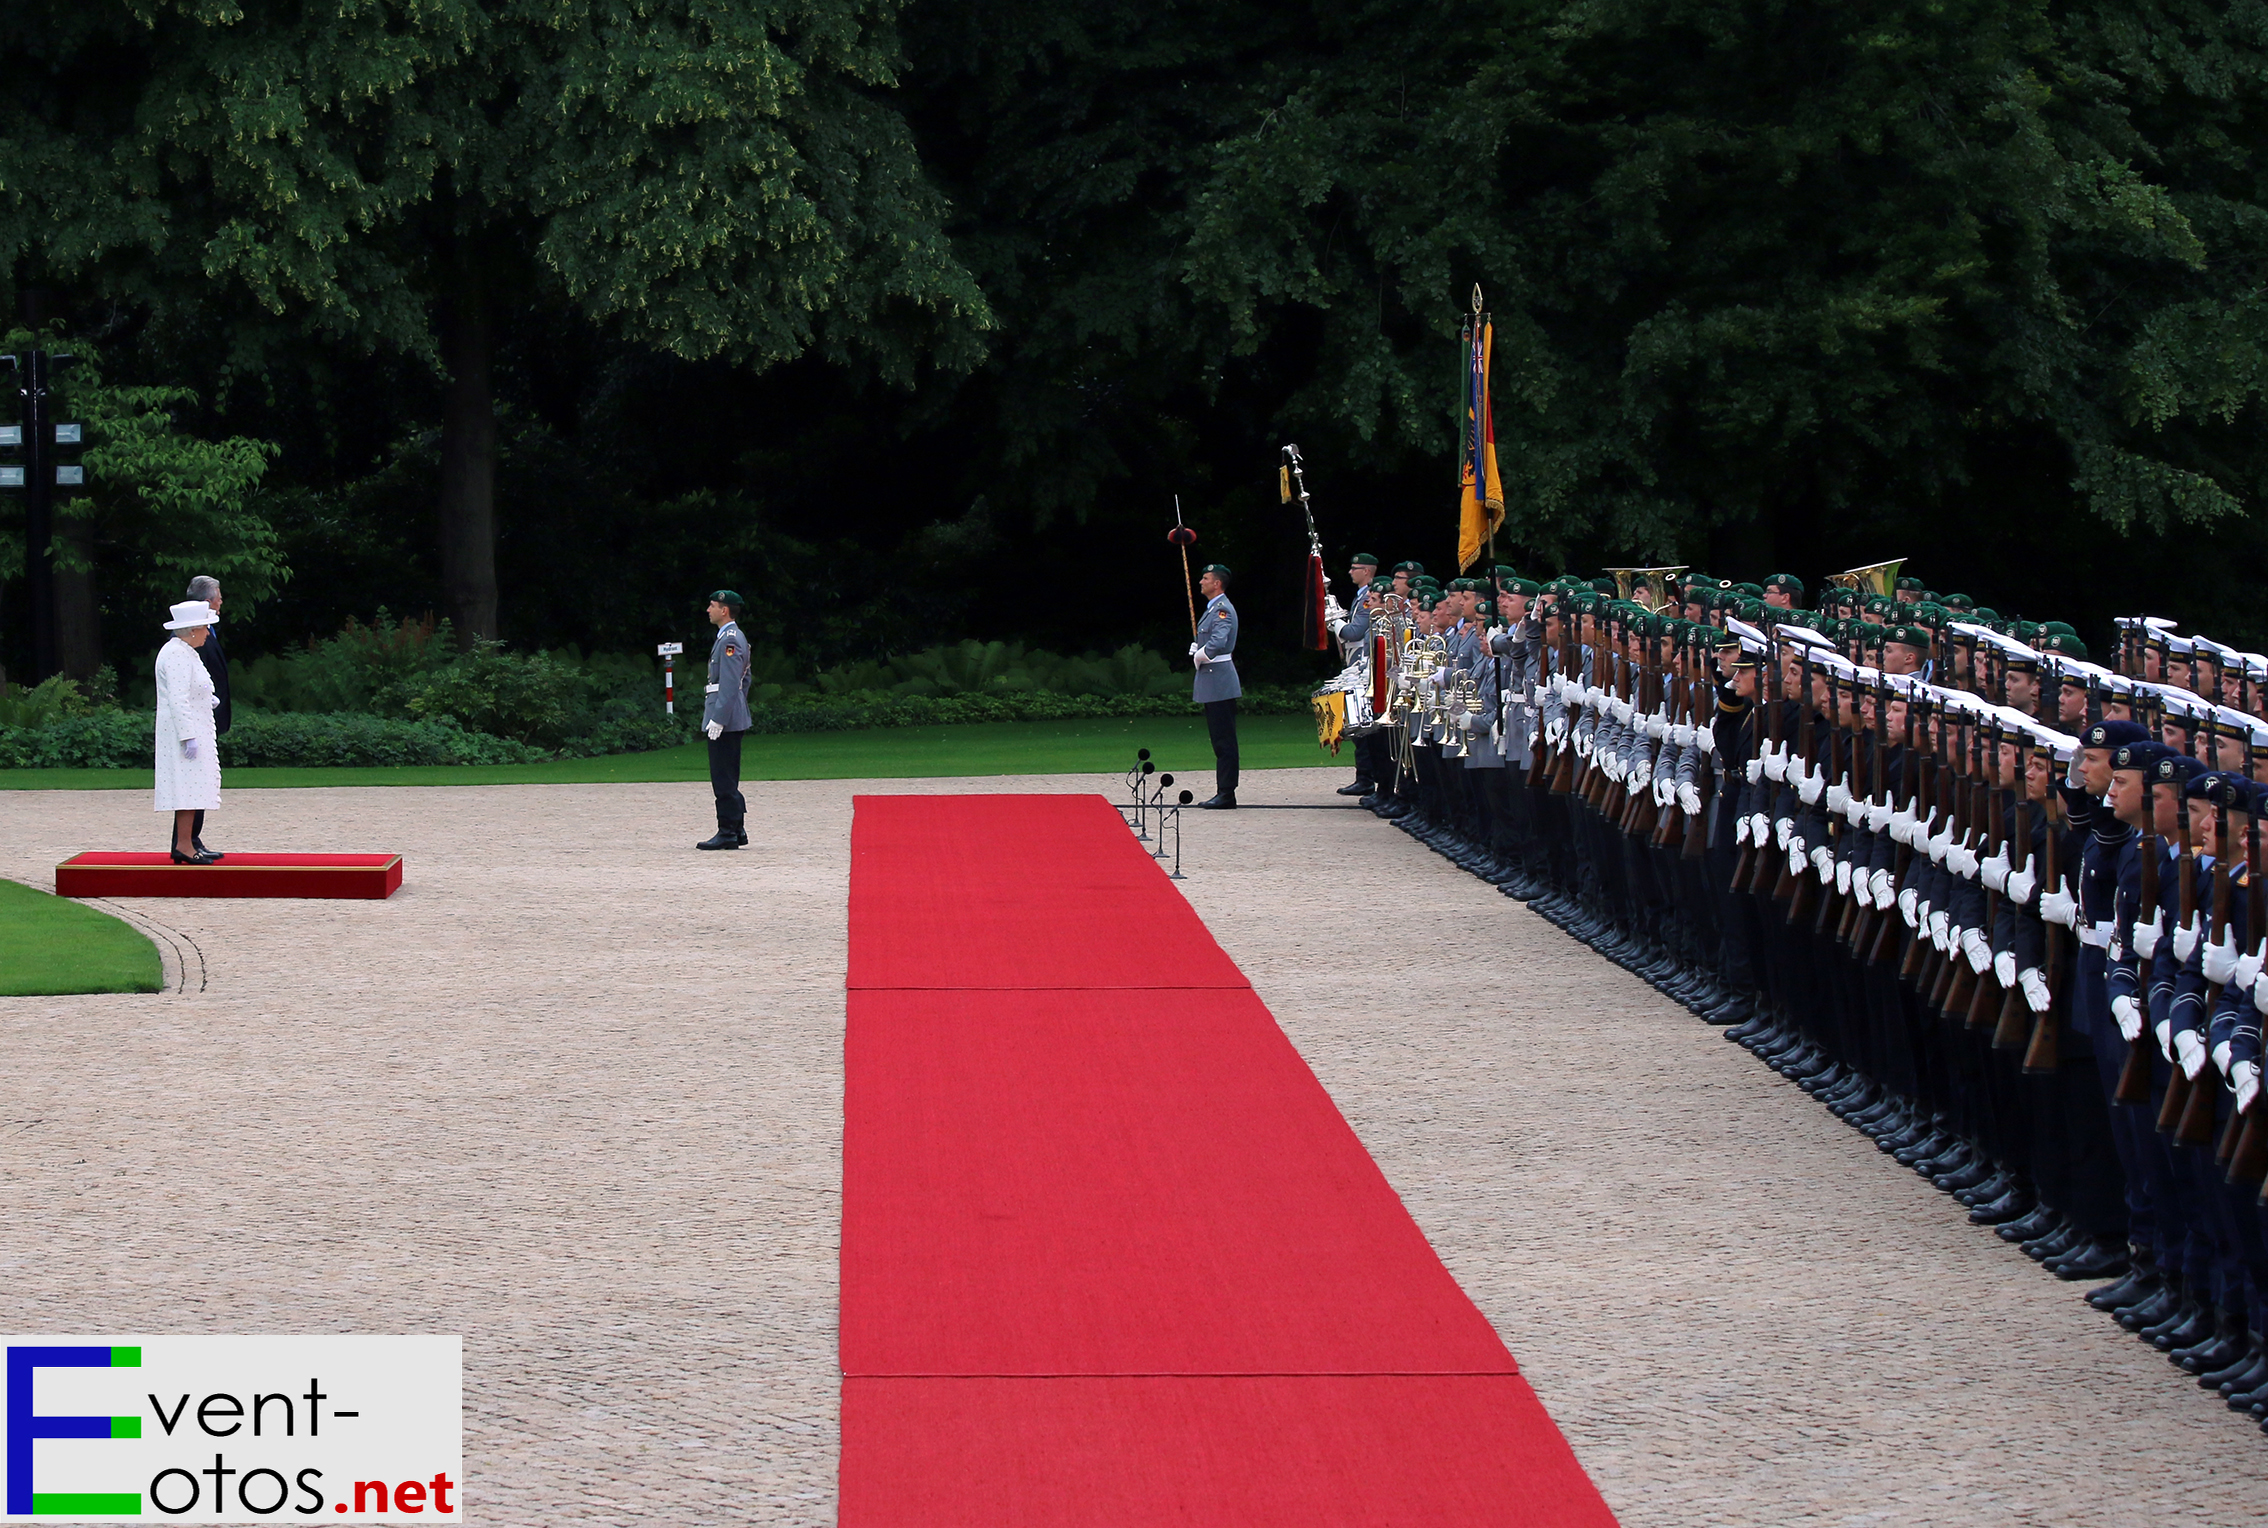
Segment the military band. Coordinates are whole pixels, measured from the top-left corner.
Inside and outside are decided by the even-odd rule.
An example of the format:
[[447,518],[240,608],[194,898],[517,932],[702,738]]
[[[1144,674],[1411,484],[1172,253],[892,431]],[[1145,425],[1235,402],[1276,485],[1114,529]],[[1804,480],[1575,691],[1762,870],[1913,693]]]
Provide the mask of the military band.
[[1641,976],[1774,1066],[2062,1279],[2109,1281],[2086,1296],[2246,1415],[2268,1418],[2268,1105],[2261,1104],[2261,1016],[2268,1011],[2268,900],[2249,897],[2268,800],[2268,660],[2142,615],[2119,621],[2118,650],[2099,666],[2069,625],[2010,618],[1881,565],[1837,576],[1809,609],[1801,578],[1735,584],[1677,568],[1631,568],[1537,584],[1508,567],[1441,585],[1407,562],[1387,580],[1361,577],[1338,633],[1345,669],[1325,687],[1353,745],[1361,803]]

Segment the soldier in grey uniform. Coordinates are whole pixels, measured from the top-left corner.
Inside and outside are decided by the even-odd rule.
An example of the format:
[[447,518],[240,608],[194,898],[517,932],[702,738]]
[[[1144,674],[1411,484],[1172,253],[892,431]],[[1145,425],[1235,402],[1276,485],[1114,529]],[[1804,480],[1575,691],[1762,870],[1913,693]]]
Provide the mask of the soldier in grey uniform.
[[1238,617],[1225,592],[1231,571],[1219,563],[1205,566],[1198,584],[1209,600],[1198,621],[1190,653],[1195,666],[1193,700],[1202,705],[1216,759],[1216,795],[1199,804],[1206,809],[1235,809],[1239,762],[1236,728],[1236,702],[1242,691],[1233,660],[1238,632]]
[[718,629],[709,661],[704,710],[704,730],[708,740],[710,773],[715,800],[718,830],[715,836],[696,845],[701,850],[729,850],[745,846],[749,841],[745,829],[745,800],[739,788],[742,740],[752,723],[747,700],[751,674],[748,642],[736,622],[744,603],[736,592],[722,588],[711,595],[707,615]]

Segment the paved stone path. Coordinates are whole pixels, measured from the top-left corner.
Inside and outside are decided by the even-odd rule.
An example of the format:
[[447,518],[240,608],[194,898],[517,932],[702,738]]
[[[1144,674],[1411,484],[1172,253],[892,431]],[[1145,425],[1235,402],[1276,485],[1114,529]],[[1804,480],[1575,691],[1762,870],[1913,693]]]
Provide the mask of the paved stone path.
[[[847,829],[854,790],[1097,789],[1085,779],[753,785],[754,851],[698,856],[707,796],[701,785],[235,792],[207,835],[224,847],[404,851],[408,883],[389,903],[139,901],[118,906],[160,933],[172,980],[163,996],[0,1000],[0,1331],[448,1331],[466,1336],[467,1465],[473,1516],[505,1524],[831,1522],[836,1444],[834,1338]],[[1185,889],[1308,1058],[1456,1274],[1496,1324],[1625,1524],[2234,1525],[2268,1521],[2268,1441],[1861,1137],[1666,1000],[1368,814],[1332,806],[1190,815]],[[0,873],[44,887],[67,852],[160,841],[141,793],[0,793]],[[1248,776],[1251,802],[1329,804],[1335,769]]]

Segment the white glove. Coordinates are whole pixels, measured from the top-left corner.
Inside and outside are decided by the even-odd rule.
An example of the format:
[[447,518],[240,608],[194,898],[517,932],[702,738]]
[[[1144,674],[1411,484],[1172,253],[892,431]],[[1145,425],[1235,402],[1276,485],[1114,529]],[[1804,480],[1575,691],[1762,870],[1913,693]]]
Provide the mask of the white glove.
[[2236,985],[2248,990],[2255,987],[2264,965],[2268,963],[2268,939],[2263,939],[2261,946],[2239,959],[2230,980]]
[[1193,641],[1189,646],[1188,651],[1189,655],[1193,658],[1197,658],[1203,650],[1201,645]]
[[1879,801],[1868,801],[1865,806],[1865,826],[1869,831],[1879,833],[1889,826],[1896,814],[1896,808],[1886,799]]
[[1991,856],[1979,861],[1979,875],[1989,891],[2004,892],[2011,869],[2010,863],[2004,851],[1995,851]]
[[1917,825],[1916,815],[1911,809],[1901,806],[1892,811],[1889,820],[1891,834],[1894,842],[1911,846],[1914,842],[1914,831]]
[[2231,1068],[2232,1043],[2226,1039],[2211,1047],[2211,1058],[2217,1071],[2226,1078]]
[[2184,1031],[2175,1037],[2174,1044],[2177,1059],[2187,1077],[2193,1080],[2199,1076],[2208,1059],[2205,1045],[2195,1031]]
[[1750,840],[1753,818],[1745,814],[1736,819],[1735,830],[1735,837],[1736,845],[1746,845]]
[[1681,749],[1694,746],[1696,739],[1696,730],[1692,725],[1681,722],[1670,727],[1668,733],[1669,738],[1673,745]]
[[1965,927],[1959,934],[1959,945],[1975,973],[1981,975],[1993,965],[1992,952],[1988,943],[1979,929]]
[[2256,1062],[2241,1061],[2234,1064],[2231,1070],[2231,1078],[2235,1088],[2237,1108],[2241,1113],[2249,1109],[2260,1088],[2261,1068]]
[[1963,880],[1976,880],[1981,862],[1975,852],[1964,840],[1947,845],[1946,864]]
[[706,724],[704,731],[707,737],[713,741],[721,737],[723,730],[721,722],[711,721]]
[[1779,841],[1782,848],[1799,866],[1807,854],[1806,843],[1802,836],[1792,831],[1792,824],[1783,818],[1778,825],[1781,831]]
[[[1836,889],[1839,894],[1848,894],[1853,891],[1854,883],[1853,868],[1851,862],[1847,860],[1835,861],[1834,870],[1834,878]],[[1865,895],[1864,876],[1856,877],[1859,885],[1862,903],[1870,903],[1871,899]]]
[[[2199,920],[2193,913],[2190,918],[2181,924],[2174,932],[2173,941],[2177,961],[2185,965],[2195,950],[2200,938]],[[2140,953],[2139,944],[2136,951]]]
[[2154,1025],[2154,1032],[2162,1056],[2170,1062],[2174,1060],[2173,1038],[2170,1020]]
[[1914,889],[1909,888],[1898,891],[1896,900],[1898,908],[1909,929],[1918,929],[1919,922],[1917,894]]
[[1789,850],[1791,840],[1794,836],[1794,823],[1791,818],[1781,817],[1773,820],[1772,830],[1774,842],[1783,850]]
[[198,756],[198,740],[192,737],[181,739],[181,749],[182,757],[187,760],[196,760]]
[[[1831,883],[1835,878],[1836,862],[1832,851],[1827,845],[1819,845],[1810,850],[1810,860],[1822,883]],[[1844,878],[1847,882],[1847,865]]]
[[1819,802],[1826,789],[1825,773],[1816,767],[1799,776],[1797,791],[1800,801],[1807,806],[1814,805]]
[[1994,954],[1992,958],[1992,968],[1996,980],[2003,989],[2014,987],[2017,981],[2015,958],[2011,951],[2002,951]]
[[1888,868],[1875,868],[1870,875],[1875,904],[1879,907],[1888,908],[1896,898],[1894,875]]
[[2007,876],[2004,889],[2007,896],[2019,907],[2028,906],[2037,885],[2037,876],[2029,859],[2022,870],[2011,870]]
[[1850,821],[1849,812],[1852,802],[1852,797],[1847,787],[1839,782],[1826,788],[1825,795],[1827,807],[1830,813],[1841,815]]
[[2112,1016],[2123,1039],[2130,1043],[2141,1034],[2142,1020],[2139,1008],[2132,996],[2121,995],[2113,998],[2111,1004]]
[[2060,889],[2043,892],[2040,898],[2040,914],[2043,920],[2054,922],[2075,930],[2077,922],[2077,905],[2075,896]]
[[1540,708],[1544,700],[1544,687],[1540,685],[1534,685],[1529,688],[1528,695],[1528,701],[1531,706]]
[[1698,815],[1702,809],[1702,803],[1696,786],[1690,783],[1679,783],[1675,792],[1678,803],[1688,815]]
[[2202,973],[2207,981],[2216,985],[2226,985],[2233,977],[2240,959],[2233,935],[2225,932],[2221,942],[2207,942],[2202,950],[2201,961]]
[[1950,932],[1950,919],[1948,913],[1932,910],[1927,916],[1932,941],[1941,952],[1947,952],[1949,948]]
[[1760,752],[1749,759],[1744,769],[1747,783],[1754,784],[1760,780],[1764,766],[1764,755]]
[[2164,915],[2161,911],[2157,918],[2147,924],[2137,920],[2133,928],[2131,943],[2136,954],[2143,959],[2153,959],[2158,944],[2163,935]]
[[2035,1014],[2046,1014],[2051,1006],[2051,996],[2043,973],[2040,968],[2034,967],[2019,973],[2018,986],[2030,1010]]
[[1935,863],[1943,865],[1946,852],[1951,843],[1951,827],[1949,822],[1946,827],[1924,839],[1921,846],[1927,857]]
[[1648,737],[1656,741],[1662,740],[1669,735],[1670,727],[1665,717],[1657,713],[1646,717],[1646,729]]
[[1696,729],[1695,742],[1703,753],[1713,755],[1715,751],[1713,728],[1704,726]]

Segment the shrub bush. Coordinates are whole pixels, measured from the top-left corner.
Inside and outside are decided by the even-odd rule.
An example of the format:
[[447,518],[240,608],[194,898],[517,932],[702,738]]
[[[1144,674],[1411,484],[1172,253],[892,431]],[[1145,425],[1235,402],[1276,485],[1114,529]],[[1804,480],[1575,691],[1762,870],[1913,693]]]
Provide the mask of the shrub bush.
[[[542,749],[464,729],[450,722],[409,722],[357,714],[241,713],[219,743],[223,767],[300,766],[378,766],[412,764],[493,764],[531,762],[551,756]],[[70,719],[39,729],[0,727],[0,768],[149,768],[154,758],[154,714],[111,710]]]

